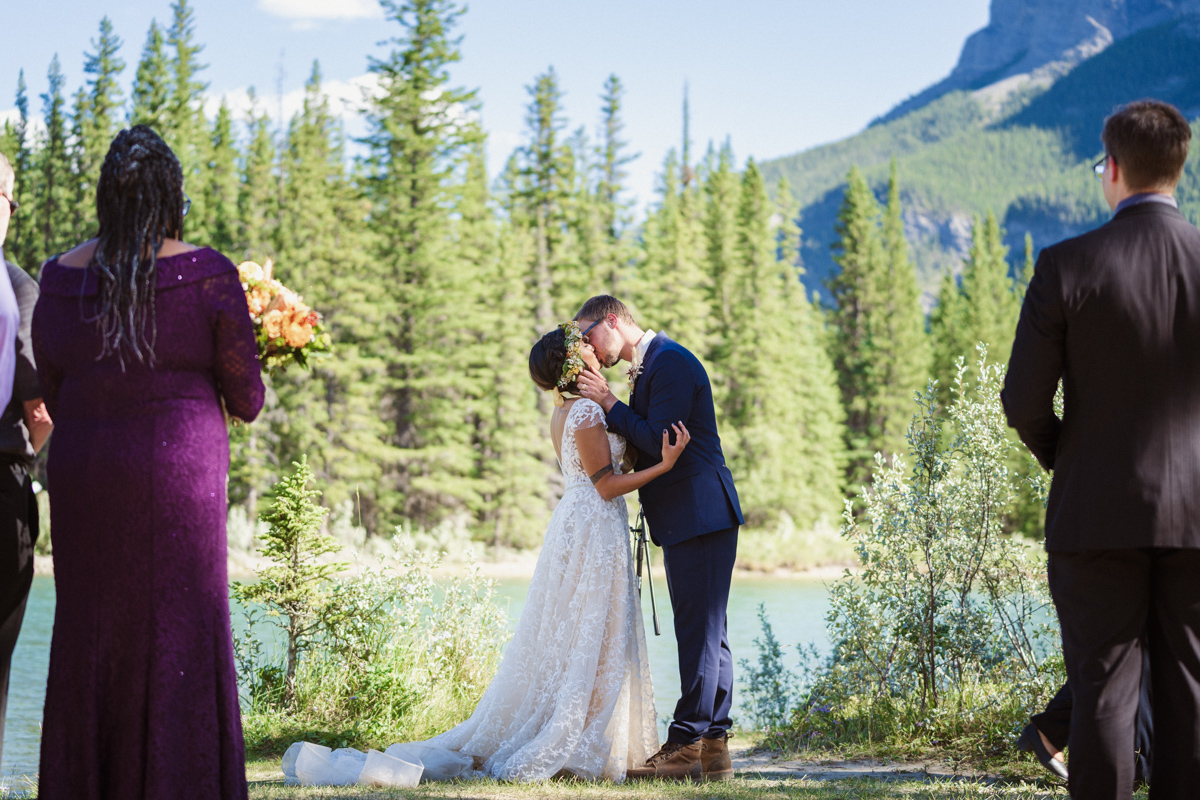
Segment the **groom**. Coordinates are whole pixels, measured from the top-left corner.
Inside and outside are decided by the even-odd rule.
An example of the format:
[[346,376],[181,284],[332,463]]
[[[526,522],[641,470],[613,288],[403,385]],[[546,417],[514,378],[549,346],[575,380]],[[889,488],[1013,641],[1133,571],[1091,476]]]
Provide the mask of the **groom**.
[[644,469],[661,461],[662,432],[682,420],[693,438],[672,471],[649,483],[638,492],[655,543],[662,547],[677,640],[682,696],[677,704],[666,744],[641,767],[630,770],[627,777],[722,780],[733,776],[727,745],[733,685],[732,658],[727,636],[726,609],[736,554],[738,526],[744,522],[730,470],[725,465],[717,430],[711,387],[704,367],[694,355],[662,333],[639,329],[626,306],[612,296],[596,296],[586,302],[575,318],[605,368],[623,360],[630,363],[630,405],[619,402],[602,376],[587,370],[576,379],[581,395],[600,404],[606,412],[609,429],[623,436],[638,453],[637,469]]

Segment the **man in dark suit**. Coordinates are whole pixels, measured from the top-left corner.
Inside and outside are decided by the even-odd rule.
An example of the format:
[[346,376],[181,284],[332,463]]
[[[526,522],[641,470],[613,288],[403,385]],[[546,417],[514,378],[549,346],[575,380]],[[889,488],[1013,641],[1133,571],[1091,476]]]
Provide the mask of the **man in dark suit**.
[[[1131,797],[1135,762],[1131,751],[1145,646],[1148,650],[1156,722],[1150,798],[1193,798],[1200,792],[1200,232],[1182,216],[1172,196],[1189,151],[1190,129],[1184,117],[1170,105],[1146,100],[1125,106],[1106,120],[1102,136],[1106,156],[1095,168],[1115,217],[1099,229],[1042,251],[1022,308],[1003,395],[1008,420],[1053,478],[1045,517],[1050,587],[1060,619],[1068,677],[1074,696],[1069,739],[1071,795],[1079,800]],[[1054,412],[1053,397],[1061,377],[1065,402],[1062,420]]]
[[619,402],[602,377],[592,371],[581,374],[577,381],[581,394],[605,408],[609,429],[623,436],[637,452],[637,470],[646,468],[661,461],[662,432],[681,419],[693,437],[673,471],[649,483],[638,492],[655,543],[662,547],[677,640],[682,695],[677,705],[665,745],[641,768],[628,771],[628,778],[727,779],[733,772],[727,747],[733,684],[733,663],[727,636],[726,609],[736,553],[738,526],[744,522],[734,484],[721,449],[710,382],[698,358],[664,334],[641,330],[624,304],[609,295],[589,299],[575,317],[602,364],[610,367],[623,360],[630,363],[630,405]]

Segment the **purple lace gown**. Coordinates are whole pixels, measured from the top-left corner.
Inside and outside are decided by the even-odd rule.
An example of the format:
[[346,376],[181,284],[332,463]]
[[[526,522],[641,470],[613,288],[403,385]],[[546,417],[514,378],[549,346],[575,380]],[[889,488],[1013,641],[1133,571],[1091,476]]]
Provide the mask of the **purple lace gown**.
[[156,303],[156,366],[152,369],[126,357],[124,372],[115,356],[97,360],[101,347],[94,322],[97,287],[95,273],[50,262],[43,268],[40,297],[33,318],[34,350],[44,397],[55,424],[48,464],[57,601],[42,736],[39,798],[43,800],[182,799],[226,800],[247,797],[243,741],[232,649],[226,558],[226,479],[230,452],[220,397],[232,415],[251,420],[265,399],[253,330],[235,266],[217,251],[203,249],[158,260]]

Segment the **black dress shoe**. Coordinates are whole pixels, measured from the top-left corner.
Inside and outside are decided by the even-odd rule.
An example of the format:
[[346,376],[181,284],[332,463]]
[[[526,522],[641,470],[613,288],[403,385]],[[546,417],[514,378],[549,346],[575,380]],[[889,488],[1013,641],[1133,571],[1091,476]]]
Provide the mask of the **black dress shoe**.
[[1025,727],[1017,742],[1017,747],[1020,751],[1033,753],[1038,760],[1046,769],[1064,780],[1068,780],[1068,772],[1065,764],[1054,758],[1046,748],[1036,727],[1031,723]]

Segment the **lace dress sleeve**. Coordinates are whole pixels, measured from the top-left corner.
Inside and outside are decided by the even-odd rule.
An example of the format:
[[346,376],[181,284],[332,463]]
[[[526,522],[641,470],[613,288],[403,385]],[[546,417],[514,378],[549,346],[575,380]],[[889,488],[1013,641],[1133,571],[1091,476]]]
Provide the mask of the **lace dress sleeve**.
[[204,290],[212,313],[214,342],[214,371],[229,414],[245,421],[252,421],[261,410],[265,395],[257,346],[245,296],[236,272],[226,272],[204,281]]
[[592,400],[584,399],[579,399],[572,406],[568,420],[569,427],[573,430],[585,429],[599,426],[606,427],[606,419],[602,407]]

